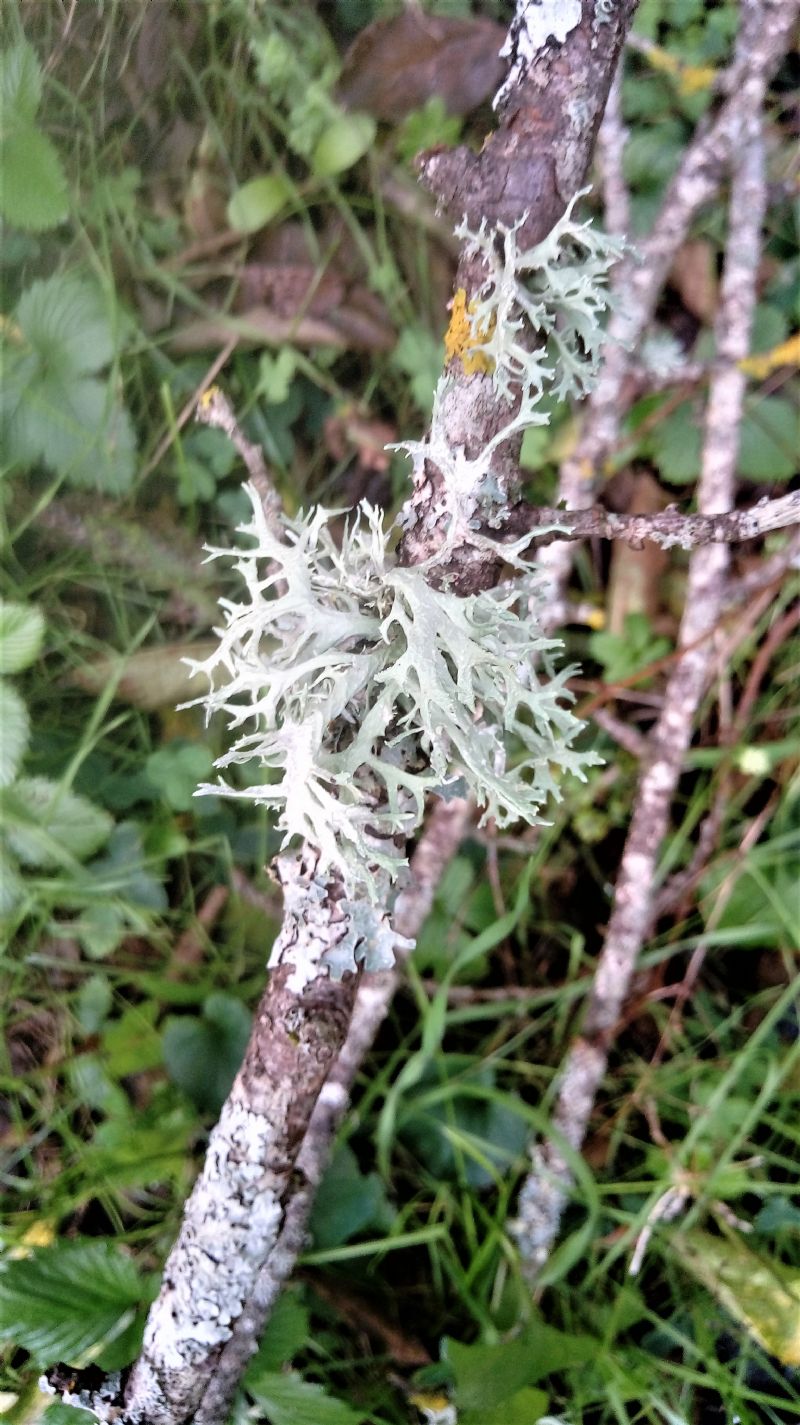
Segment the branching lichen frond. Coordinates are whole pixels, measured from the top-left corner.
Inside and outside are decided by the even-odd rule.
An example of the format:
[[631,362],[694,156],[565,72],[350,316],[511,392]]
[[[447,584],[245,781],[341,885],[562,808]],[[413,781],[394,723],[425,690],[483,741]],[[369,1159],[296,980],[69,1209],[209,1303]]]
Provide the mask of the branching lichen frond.
[[[429,586],[423,567],[403,568],[395,562],[379,511],[364,503],[346,525],[340,546],[334,537],[332,512],[317,508],[295,519],[282,517],[283,539],[266,522],[255,488],[247,486],[254,517],[240,532],[253,541],[252,549],[232,555],[246,590],[243,602],[224,601],[219,646],[208,660],[189,665],[209,679],[212,690],[203,700],[208,714],[224,712],[235,739],[215,765],[232,777],[199,790],[244,798],[274,808],[285,843],[301,837],[320,852],[319,872],[338,871],[350,896],[378,901],[387,876],[393,880],[404,863],[401,847],[421,822],[426,794],[463,782],[499,827],[521,819],[537,823],[545,800],[560,796],[559,775],[564,770],[580,774],[591,757],[571,747],[581,725],[567,707],[566,669],[556,672],[551,659],[557,645],[538,630],[528,611],[535,581],[529,572],[513,589],[464,597]],[[212,557],[231,557],[230,551],[212,550]]]
[[[549,423],[551,413],[544,397],[557,401],[585,396],[596,380],[604,336],[603,319],[612,302],[608,284],[609,271],[625,251],[625,243],[573,218],[579,192],[548,236],[530,248],[520,246],[519,235],[528,214],[515,226],[471,229],[465,219],[456,230],[468,257],[480,257],[487,275],[475,297],[459,304],[459,320],[464,326],[459,357],[466,370],[489,371],[496,395],[511,407],[508,420],[472,459],[448,435],[447,405],[454,391],[463,390],[446,370],[436,389],[430,433],[425,440],[398,444],[413,460],[415,486],[423,485],[426,461],[441,473],[441,510],[446,537],[438,559],[445,562],[456,544],[481,542],[471,532],[480,524],[500,525],[510,492],[492,471],[492,457],[510,438],[528,428]],[[413,508],[404,514],[404,523],[413,522]]]

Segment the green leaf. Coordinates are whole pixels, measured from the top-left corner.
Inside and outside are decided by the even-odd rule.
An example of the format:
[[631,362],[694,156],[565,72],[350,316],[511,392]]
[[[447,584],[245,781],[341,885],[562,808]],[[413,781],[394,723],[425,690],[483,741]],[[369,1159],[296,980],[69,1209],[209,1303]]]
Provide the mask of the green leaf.
[[19,869],[15,861],[0,840],[0,918],[7,916],[18,904],[24,893],[24,882],[19,873]]
[[26,339],[48,370],[66,377],[95,374],[111,362],[115,349],[115,339],[107,300],[98,287],[74,276],[56,276],[33,283],[21,296],[16,311],[16,320]]
[[768,483],[788,480],[794,475],[800,462],[798,451],[800,447],[800,424],[795,406],[788,400],[778,397],[770,397],[756,403],[748,410],[742,423],[738,471],[742,478]]
[[8,842],[23,864],[46,868],[67,864],[73,859],[84,860],[107,840],[113,824],[112,818],[84,797],[66,790],[43,776],[19,779],[4,795],[4,809],[7,819],[6,833]]
[[115,1338],[128,1326],[138,1308],[147,1300],[147,1289],[130,1258],[104,1241],[71,1241],[34,1251],[29,1257],[7,1263],[0,1275],[0,1339],[28,1350],[41,1365],[60,1360],[72,1364],[98,1353],[105,1343]]
[[37,607],[0,599],[0,675],[16,673],[31,665],[39,655],[43,640],[45,623],[42,614]]
[[567,1334],[534,1319],[521,1333],[502,1343],[492,1345],[477,1343],[468,1346],[451,1339],[446,1340],[446,1355],[452,1366],[456,1384],[455,1400],[460,1409],[493,1411],[512,1400],[518,1393],[554,1372],[565,1370],[596,1358],[600,1343],[588,1336]]
[[20,124],[31,123],[34,119],[41,100],[42,88],[42,71],[36,52],[27,40],[22,39],[7,50],[0,53],[0,120],[4,127],[15,123]]
[[377,1173],[362,1174],[354,1152],[346,1145],[337,1148],[333,1160],[323,1178],[315,1200],[310,1222],[314,1244],[317,1249],[327,1249],[345,1243],[369,1226],[385,1229],[393,1220],[395,1215],[387,1199],[383,1182]]
[[275,1372],[291,1360],[308,1342],[310,1331],[309,1314],[299,1298],[298,1291],[290,1288],[281,1295],[269,1319],[257,1351],[248,1367],[243,1381],[247,1387],[261,1375]]
[[103,974],[94,974],[87,979],[81,987],[75,1002],[75,1015],[84,1033],[90,1035],[97,1033],[105,1021],[111,1008],[113,996],[111,986],[107,977]]
[[397,132],[396,145],[398,156],[409,161],[424,150],[439,146],[453,146],[459,142],[463,120],[459,117],[448,113],[442,96],[438,93],[428,98],[423,106],[407,115]]
[[149,756],[145,765],[146,778],[174,810],[186,811],[192,808],[198,785],[210,776],[213,765],[213,756],[205,745],[183,741],[174,741]]
[[107,383],[89,377],[66,383],[52,376],[45,376],[28,386],[6,431],[7,450],[12,461],[27,465],[41,461],[78,488],[96,489],[108,494],[123,494],[130,488],[135,470],[136,441],[129,416],[123,405],[111,397]]
[[542,1391],[534,1388],[524,1388],[495,1408],[487,1411],[482,1409],[478,1412],[467,1411],[461,1415],[461,1425],[534,1425],[546,1411],[549,1397]]
[[293,187],[287,176],[279,172],[255,178],[238,188],[231,197],[227,209],[227,217],[230,228],[243,233],[251,233],[265,226],[290,202],[293,196]]
[[312,154],[311,169],[317,177],[330,177],[347,170],[360,160],[373,143],[377,128],[375,120],[368,114],[344,114],[332,122],[321,135]]
[[657,424],[650,438],[649,446],[652,457],[664,479],[673,484],[684,484],[696,481],[700,473],[701,455],[701,431],[691,404],[684,402]]
[[424,413],[429,412],[435,387],[441,373],[443,357],[442,344],[424,326],[405,326],[398,340],[391,357],[392,363],[410,378],[410,391],[417,406]]
[[172,1081],[190,1097],[201,1111],[218,1112],[227,1096],[242,1060],[249,1036],[251,1019],[246,1007],[232,996],[220,992],[210,995],[204,1003],[202,1017],[188,1016],[171,1017],[167,1020],[163,1036],[163,1054],[166,1067]]
[[29,716],[25,703],[13,687],[0,678],[0,787],[5,787],[13,783],[28,744],[29,734]]
[[9,223],[26,230],[41,231],[54,227],[67,216],[69,207],[66,177],[57,152],[49,138],[32,125],[18,127],[0,138],[0,212]]
[[286,1374],[265,1373],[249,1384],[248,1389],[255,1398],[271,1425],[360,1425],[364,1418],[363,1412],[356,1411],[342,1400],[328,1395],[321,1385],[304,1381],[296,1372]]
[[136,1073],[159,1067],[163,1061],[160,1035],[154,1027],[160,1008],[154,1000],[147,1000],[124,1011],[120,1018],[109,1022],[102,1032],[103,1059],[108,1073],[118,1079]]
[[107,847],[102,857],[92,862],[88,869],[96,886],[102,883],[102,889],[134,905],[156,913],[166,911],[167,899],[163,885],[163,873],[156,874],[151,868],[146,857],[139,828],[134,822],[125,821],[115,826],[110,836]]

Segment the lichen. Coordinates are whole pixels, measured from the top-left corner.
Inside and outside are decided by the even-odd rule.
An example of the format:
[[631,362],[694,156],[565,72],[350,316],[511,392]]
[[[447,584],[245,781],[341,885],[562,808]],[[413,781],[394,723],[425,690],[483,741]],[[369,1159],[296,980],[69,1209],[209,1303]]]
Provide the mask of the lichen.
[[235,739],[214,765],[234,775],[198,790],[241,798],[273,808],[286,844],[301,837],[319,852],[319,872],[337,871],[351,898],[381,902],[385,876],[394,880],[405,861],[399,848],[421,823],[426,796],[462,778],[485,812],[502,827],[520,819],[537,822],[546,799],[560,796],[560,770],[581,774],[590,756],[571,747],[581,725],[568,709],[567,669],[554,670],[552,654],[559,645],[542,634],[529,612],[537,581],[529,571],[510,589],[463,597],[428,584],[425,566],[404,569],[395,561],[380,512],[364,502],[347,523],[340,546],[333,535],[334,513],[318,508],[296,518],[282,517],[283,541],[268,526],[255,488],[246,486],[254,515],[240,533],[253,543],[248,552],[212,550],[212,557],[232,558],[246,590],[242,602],[224,601],[218,647],[208,659],[188,666],[209,681],[212,690],[200,700],[209,715],[224,712]]

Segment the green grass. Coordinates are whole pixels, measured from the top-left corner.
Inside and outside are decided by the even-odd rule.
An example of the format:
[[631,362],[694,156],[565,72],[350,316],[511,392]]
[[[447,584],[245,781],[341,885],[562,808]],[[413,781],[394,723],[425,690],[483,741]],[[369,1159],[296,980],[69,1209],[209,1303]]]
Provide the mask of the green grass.
[[[290,172],[295,196],[284,214],[306,238],[318,288],[334,262],[319,234],[335,227],[341,251],[357,255],[356,286],[384,302],[386,328],[414,339],[398,352],[299,346],[282,375],[257,347],[232,353],[220,377],[251,437],[263,441],[287,505],[351,503],[365,493],[391,511],[405,495],[403,462],[372,471],[326,444],[325,421],[357,411],[405,436],[422,430],[431,353],[445,323],[450,272],[441,247],[386,199],[385,174],[403,168],[388,126],[366,158],[334,179],[316,179],[293,144],[302,115],[256,80],[248,46],[271,32],[292,34],[310,82],[336,47],[322,19],[309,19],[299,45],[292,8],[233,0],[189,8],[194,35],[148,89],[145,4],[80,5],[65,39],[63,7],[12,0],[0,22],[4,47],[25,33],[47,70],[40,122],[61,155],[72,195],[68,221],[37,235],[10,229],[0,280],[5,315],[37,278],[77,272],[104,291],[115,349],[104,379],[130,410],[139,446],[131,489],[116,499],[71,491],[69,478],[18,460],[2,472],[3,596],[40,607],[48,624],[43,658],[14,678],[34,728],[25,769],[90,798],[116,820],[112,842],[84,864],[28,868],[24,896],[3,926],[0,1129],[3,1242],[11,1256],[55,1239],[101,1238],[126,1249],[144,1274],[160,1271],[213,1116],[164,1051],[176,1018],[201,1028],[210,995],[253,1010],[280,907],[263,869],[277,843],[262,813],[186,795],[193,759],[220,744],[193,712],[146,711],[119,694],[124,662],[139,649],[168,650],[206,635],[224,576],[199,564],[201,543],[227,541],[242,511],[238,470],[221,444],[178,418],[229,337],[236,268],[249,243],[187,261],[186,199],[214,190],[223,204],[238,184],[276,164]],[[717,847],[697,886],[647,943],[628,1013],[615,1045],[561,1238],[534,1306],[522,1286],[511,1230],[528,1135],[546,1130],[558,1069],[569,1047],[601,944],[638,766],[599,729],[588,733],[607,760],[584,787],[570,784],[547,829],[499,849],[500,913],[487,876],[488,835],[474,834],[447,875],[403,989],[362,1076],[290,1302],[299,1307],[285,1360],[374,1425],[415,1419],[411,1396],[478,1372],[502,1378],[515,1329],[546,1353],[538,1389],[553,1416],[585,1424],[800,1420],[800,1376],[773,1357],[686,1268],[677,1238],[699,1227],[722,1240],[748,1225],[740,1240],[763,1260],[800,1269],[797,970],[798,733],[792,688],[797,650],[778,648],[733,745],[725,734],[765,636],[797,591],[787,586],[732,640],[721,683],[708,698],[661,854],[662,883],[685,866],[721,786],[727,797]],[[787,205],[780,197],[771,212],[765,324],[777,341],[798,266]],[[688,134],[689,103],[632,61],[626,93],[634,132],[650,136],[667,117]],[[12,1340],[2,1358],[9,1421],[37,1419],[34,1384],[42,1363]],[[713,50],[728,8],[682,22],[665,5],[656,37],[669,46]],[[538,497],[552,497],[565,412],[529,479]],[[182,357],[170,345],[175,330],[200,318],[218,325],[208,349]],[[573,627],[566,639],[594,693],[608,672],[593,656],[589,633]],[[683,574],[678,560],[651,634],[673,640]],[[708,947],[698,981],[675,1021],[671,995],[699,944]],[[606,602],[607,570],[582,556],[576,577],[598,608]],[[184,125],[194,142],[171,176],[158,167]],[[687,1193],[678,1217],[652,1222],[655,1205],[676,1185]],[[637,213],[648,211],[658,193],[646,169],[633,183]],[[85,692],[87,666],[117,659],[100,693]],[[211,928],[197,922],[217,886],[231,889]],[[339,43],[356,9],[341,2],[326,17]],[[704,216],[702,232],[719,250],[721,205]],[[627,1268],[646,1225],[654,1228],[636,1278]],[[421,1344],[431,1363],[410,1365],[397,1336]],[[777,143],[790,143],[781,123],[785,78],[772,105]],[[759,841],[741,857],[742,828],[762,817]],[[618,703],[618,715],[648,718],[648,703]],[[270,403],[271,382],[287,378],[286,396]],[[663,669],[644,685],[649,695],[663,688]]]

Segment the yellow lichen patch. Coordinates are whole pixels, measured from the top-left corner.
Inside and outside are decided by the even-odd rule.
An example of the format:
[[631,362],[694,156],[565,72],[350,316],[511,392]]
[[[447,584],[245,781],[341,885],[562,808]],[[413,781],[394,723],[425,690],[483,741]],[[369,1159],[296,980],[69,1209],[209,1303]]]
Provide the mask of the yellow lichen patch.
[[444,338],[446,364],[455,358],[460,360],[465,374],[490,373],[494,370],[494,361],[481,350],[482,345],[489,339],[492,333],[491,328],[480,328],[475,332],[470,321],[470,314],[475,312],[476,304],[473,300],[468,303],[465,289],[459,287],[453,298],[450,322]]
[[785,366],[800,366],[800,333],[796,333],[767,352],[746,358],[739,362],[739,368],[748,375],[760,380],[765,379],[776,370]]
[[655,44],[648,44],[643,52],[651,67],[660,72],[668,75],[673,79],[680,94],[686,98],[711,86],[716,78],[716,69],[712,66],[696,66],[683,63],[663,48]]

